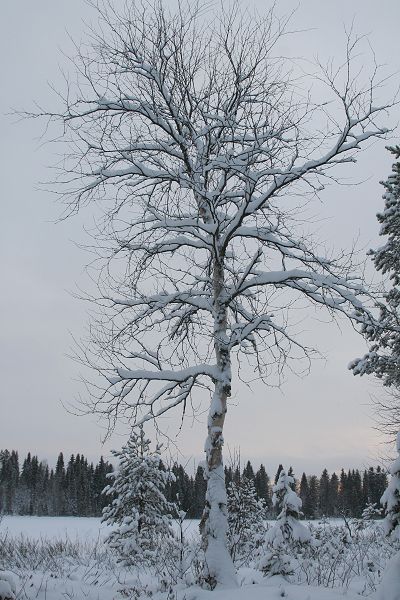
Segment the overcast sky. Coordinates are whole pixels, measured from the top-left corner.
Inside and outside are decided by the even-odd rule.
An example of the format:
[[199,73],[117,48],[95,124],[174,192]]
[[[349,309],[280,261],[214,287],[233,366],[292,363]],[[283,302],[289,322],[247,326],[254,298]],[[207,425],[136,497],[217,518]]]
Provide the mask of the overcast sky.
[[[68,63],[62,52],[74,53],[67,32],[77,41],[83,38],[85,29],[82,19],[91,19],[92,11],[83,0],[16,0],[3,3],[0,24],[1,87],[0,91],[1,229],[0,241],[1,271],[0,318],[0,448],[14,448],[23,453],[29,450],[53,461],[59,450],[69,453],[83,452],[93,459],[124,443],[124,430],[101,447],[102,429],[92,417],[74,417],[62,407],[83,390],[77,380],[77,366],[66,357],[72,344],[71,333],[79,338],[86,321],[86,305],[71,296],[77,285],[85,285],[84,266],[88,256],[75,244],[85,239],[81,227],[90,221],[90,211],[64,222],[54,224],[61,210],[52,195],[44,193],[37,184],[52,177],[47,166],[55,163],[54,146],[44,145],[37,139],[43,130],[37,121],[17,122],[5,114],[12,108],[31,108],[35,101],[51,107],[56,101],[47,83],[59,83],[59,69]],[[380,444],[382,440],[372,428],[370,396],[382,392],[372,379],[354,377],[346,368],[350,360],[363,354],[366,347],[362,339],[345,323],[339,328],[315,320],[307,334],[325,354],[327,361],[314,363],[311,374],[303,380],[290,375],[280,391],[256,385],[252,391],[240,386],[232,401],[226,423],[225,437],[228,451],[240,446],[242,457],[264,463],[273,472],[279,462],[293,465],[297,472],[366,465],[386,451]],[[292,55],[310,58],[317,54],[326,58],[341,53],[345,41],[343,29],[355,19],[355,30],[368,35],[380,63],[386,63],[390,72],[399,71],[400,43],[398,33],[400,6],[399,0],[338,0],[331,2],[316,0],[282,1],[278,5],[278,11],[285,12],[299,6],[294,20],[295,28],[307,30],[293,38]],[[349,247],[357,236],[360,246],[373,247],[378,243],[378,225],[374,215],[382,206],[380,181],[389,175],[391,161],[383,142],[375,142],[361,155],[352,175],[364,182],[355,188],[331,187],[324,195],[321,213],[326,220],[320,227],[320,235],[338,247]],[[197,460],[201,457],[205,428],[204,419],[192,424],[188,423],[176,441],[184,457]],[[394,110],[389,123],[395,126],[400,111]],[[170,421],[169,430],[173,437],[176,432],[176,422]],[[256,2],[260,9],[268,3]]]

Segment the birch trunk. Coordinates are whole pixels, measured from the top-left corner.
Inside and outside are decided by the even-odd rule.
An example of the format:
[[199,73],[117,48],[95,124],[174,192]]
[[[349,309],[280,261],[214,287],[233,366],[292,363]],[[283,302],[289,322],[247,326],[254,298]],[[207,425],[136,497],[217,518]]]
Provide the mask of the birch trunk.
[[234,566],[227,547],[227,500],[222,448],[223,444],[223,429],[227,408],[227,400],[231,393],[231,365],[227,334],[227,311],[223,296],[224,292],[224,277],[223,258],[219,257],[214,259],[213,278],[214,308],[214,342],[216,361],[220,377],[216,382],[208,417],[208,434],[205,446],[207,468],[206,469],[207,481],[206,504],[200,525],[205,553],[206,567],[206,578],[211,588],[220,585],[232,587],[237,585]]

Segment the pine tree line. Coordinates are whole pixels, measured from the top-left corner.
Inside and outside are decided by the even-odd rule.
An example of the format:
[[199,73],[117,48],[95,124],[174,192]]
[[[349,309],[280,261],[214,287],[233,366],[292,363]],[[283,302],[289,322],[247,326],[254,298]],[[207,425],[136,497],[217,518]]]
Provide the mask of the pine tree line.
[[107,474],[113,470],[113,466],[101,457],[97,465],[90,464],[82,454],[72,455],[65,465],[63,453],[59,454],[55,468],[50,470],[47,463],[28,453],[20,468],[18,452],[5,450],[0,450],[0,514],[5,514],[67,516],[100,516],[107,501],[101,492],[107,484]]
[[[18,452],[5,450],[0,452],[0,514],[43,515],[60,516],[64,515],[87,516],[101,516],[103,507],[110,501],[101,493],[108,483],[107,474],[113,471],[113,466],[102,458],[94,467],[82,454],[72,455],[66,465],[61,452],[54,469],[49,469],[47,463],[28,453],[20,469]],[[304,516],[309,519],[345,515],[351,517],[361,517],[363,510],[367,504],[378,504],[387,484],[387,473],[379,466],[369,468],[362,473],[358,470],[341,471],[339,476],[324,469],[320,477],[303,473],[298,481],[294,476],[293,469],[289,468],[288,475],[295,478],[293,485],[302,500]],[[174,463],[171,469],[174,477],[167,485],[166,496],[171,503],[177,500],[181,509],[186,512],[187,518],[200,518],[204,507],[206,488],[203,466],[199,465],[194,475],[189,475],[182,464]],[[256,498],[264,500],[270,518],[276,517],[272,504],[272,485],[277,482],[282,468],[280,464],[273,481],[262,464],[256,472],[249,460],[243,470],[238,466],[225,468],[225,481],[228,488],[231,483],[238,483],[244,477],[254,483]]]

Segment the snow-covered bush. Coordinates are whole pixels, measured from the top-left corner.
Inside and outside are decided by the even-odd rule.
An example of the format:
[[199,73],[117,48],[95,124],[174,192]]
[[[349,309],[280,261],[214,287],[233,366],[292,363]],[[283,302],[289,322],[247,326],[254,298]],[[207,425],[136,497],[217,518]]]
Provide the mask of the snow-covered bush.
[[369,502],[365,507],[362,513],[362,520],[364,523],[368,523],[381,516],[381,509],[379,508],[377,503],[373,503]]
[[275,524],[268,530],[258,563],[258,567],[266,574],[270,575],[279,574],[286,576],[292,574],[295,567],[292,559],[300,552],[303,544],[311,544],[313,540],[309,528],[305,527],[300,521],[302,501],[293,489],[294,479],[282,469],[277,482],[273,489],[273,495],[272,502],[277,512],[277,519]]
[[159,557],[158,563],[154,569],[161,583],[161,587],[166,589],[175,584],[192,585],[199,580],[204,558],[199,537],[190,535],[191,527],[191,521],[185,520],[186,512],[179,510],[173,520],[174,530],[174,537],[164,540],[163,547],[160,547],[158,555]]
[[13,575],[7,571],[0,571],[0,600],[15,600],[16,596],[16,587],[15,580]]
[[[396,443],[396,447],[398,455],[390,467],[391,478],[388,485],[381,499],[381,503],[385,509],[385,517],[383,523],[385,534],[396,543],[400,543],[400,430],[397,435]],[[378,595],[379,600],[400,600],[400,551],[391,560],[386,567],[379,590]]]
[[165,488],[171,475],[162,468],[160,446],[152,451],[150,447],[150,440],[146,439],[142,427],[139,432],[133,431],[126,445],[119,451],[112,451],[119,461],[119,468],[108,476],[113,482],[103,490],[113,500],[103,511],[103,521],[114,528],[106,539],[109,546],[117,551],[120,562],[126,566],[135,565],[150,565],[158,562],[160,549],[173,543],[172,514],[177,508],[165,498]]
[[400,551],[388,563],[380,584],[377,596],[378,600],[400,600]]
[[381,498],[381,503],[385,508],[385,517],[384,522],[385,533],[395,539],[400,541],[400,430],[397,435],[396,447],[398,455],[391,466],[390,469],[391,478],[387,488]]
[[253,481],[244,475],[238,482],[232,481],[228,487],[228,542],[230,551],[232,558],[237,566],[242,566],[254,552],[255,549],[263,543],[265,536],[265,529],[263,524],[266,517],[266,505],[264,500],[257,498],[255,486]]
[[332,588],[353,588],[359,593],[366,595],[376,591],[386,564],[400,547],[398,543],[383,535],[380,522],[374,521],[367,527],[359,520],[354,519],[346,523],[326,522],[309,525],[314,543],[305,545],[302,554],[297,556],[295,572],[292,579],[299,583]]

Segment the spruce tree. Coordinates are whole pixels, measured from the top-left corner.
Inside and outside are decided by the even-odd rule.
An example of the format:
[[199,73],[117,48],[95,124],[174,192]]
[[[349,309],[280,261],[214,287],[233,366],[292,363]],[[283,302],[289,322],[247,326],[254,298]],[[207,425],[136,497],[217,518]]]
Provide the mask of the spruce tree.
[[362,486],[362,482],[360,473],[358,469],[352,471],[352,487],[351,491],[352,503],[352,516],[358,518],[362,517],[362,513],[364,506],[363,501]]
[[340,513],[344,514],[348,514],[348,477],[342,467],[340,475],[339,490],[339,507]]
[[206,480],[203,466],[199,465],[196,471],[194,482],[193,505],[193,514],[192,518],[200,518],[202,514],[204,506],[207,486],[207,482]]
[[145,436],[142,426],[138,433],[133,431],[126,445],[119,451],[113,451],[113,455],[119,460],[119,466],[116,472],[110,474],[111,483],[105,488],[104,493],[112,499],[111,503],[104,508],[102,521],[113,527],[107,539],[108,544],[117,551],[119,560],[123,565],[153,564],[156,560],[157,552],[165,541],[173,539],[171,515],[176,509],[166,498],[165,493],[170,474],[161,468],[160,447],[157,446],[155,450],[150,450],[150,441]]
[[290,466],[287,475],[293,479],[293,481],[290,485],[292,490],[296,491],[297,487],[297,483],[296,479],[294,475],[294,471],[292,466]]
[[380,502],[381,497],[385,490],[388,484],[388,477],[386,471],[379,466],[376,468],[375,481],[375,492],[376,496],[373,499],[374,502]]
[[368,502],[362,512],[362,522],[367,523],[377,518],[381,515],[381,511],[375,503]]
[[335,471],[330,478],[329,487],[329,508],[328,512],[329,516],[333,516],[337,515],[338,511],[339,484],[339,479]]
[[188,513],[193,502],[193,491],[190,478],[182,465],[175,463],[172,468],[171,471],[174,476],[173,478],[167,486],[166,494],[168,499],[172,502],[176,503],[181,511]]
[[37,499],[38,493],[39,473],[40,469],[39,465],[39,461],[37,456],[32,456],[31,460],[29,478],[29,487],[30,491],[29,506],[29,510],[28,514],[32,516],[33,515],[37,514]]
[[369,481],[369,474],[368,472],[365,468],[363,473],[362,480],[362,491],[363,505],[366,506],[374,503],[371,503],[371,497]]
[[300,483],[299,495],[302,502],[303,513],[306,518],[310,518],[312,516],[313,512],[310,502],[309,488],[308,481],[306,474],[303,471],[302,477]]
[[244,475],[238,484],[232,481],[228,488],[228,545],[233,561],[239,565],[246,561],[252,553],[262,542],[264,538],[264,531],[263,522],[266,518],[266,507],[264,499],[257,499],[257,494],[253,479],[249,478]]
[[255,473],[255,486],[258,499],[263,499],[266,504],[267,511],[271,507],[270,484],[270,480],[265,468],[261,463],[259,470]]
[[[299,518],[301,514],[302,501],[292,488],[293,482],[293,477],[286,474],[283,468],[280,472],[279,478],[276,485],[273,486],[273,496],[272,501],[277,510],[278,516],[276,526],[276,532],[280,531],[283,539],[289,539],[297,535],[297,531],[302,532],[303,528],[298,526],[296,522]],[[296,530],[294,534],[292,530]]]
[[54,479],[54,492],[55,496],[54,498],[55,514],[60,515],[64,515],[66,510],[66,491],[65,472],[64,457],[62,451],[58,456],[55,470]]
[[309,506],[310,518],[317,518],[319,515],[319,480],[317,476],[311,475],[309,478]]
[[319,511],[322,516],[329,516],[330,508],[329,502],[330,494],[330,481],[327,469],[324,469],[320,478],[319,485]]
[[290,574],[293,570],[292,561],[290,555],[297,553],[299,545],[312,542],[310,531],[299,520],[301,513],[302,502],[300,498],[292,488],[294,482],[292,477],[286,474],[285,470],[282,468],[280,472],[278,481],[273,487],[273,495],[272,502],[278,514],[276,522],[271,529],[267,532],[265,545],[262,549],[262,555],[258,565],[261,570],[266,574],[273,575],[277,574],[286,575]]
[[233,471],[231,466],[226,466],[225,465],[224,470],[225,484],[227,490],[229,486],[233,479]]
[[95,514],[101,515],[104,507],[107,505],[110,499],[108,498],[102,493],[108,482],[107,478],[108,474],[113,472],[113,468],[111,464],[105,461],[102,455],[99,462],[95,467],[93,477],[93,500],[95,508]]
[[[385,294],[385,303],[380,305],[380,315],[381,329],[367,329],[365,333],[372,343],[370,352],[361,359],[354,360],[351,366],[355,374],[372,373],[381,378],[386,386],[394,385],[398,390],[400,386],[400,229],[400,146],[386,148],[396,157],[391,174],[386,181],[381,182],[385,189],[383,196],[384,202],[384,210],[376,216],[381,225],[380,235],[387,236],[386,243],[375,251],[370,251],[376,269],[384,274],[388,274],[392,285],[391,289]],[[400,429],[399,407],[394,417],[397,421],[397,430]],[[391,421],[390,426],[396,425]]]
[[247,463],[243,471],[243,476],[250,480],[254,481],[255,477],[254,471],[250,461],[247,461]]
[[11,514],[15,512],[16,498],[17,489],[19,481],[19,468],[18,453],[13,450],[11,452],[7,449],[0,452],[0,514],[2,513]]
[[281,464],[279,464],[275,477],[274,482],[275,486],[278,482],[280,474],[283,469],[283,465]]

